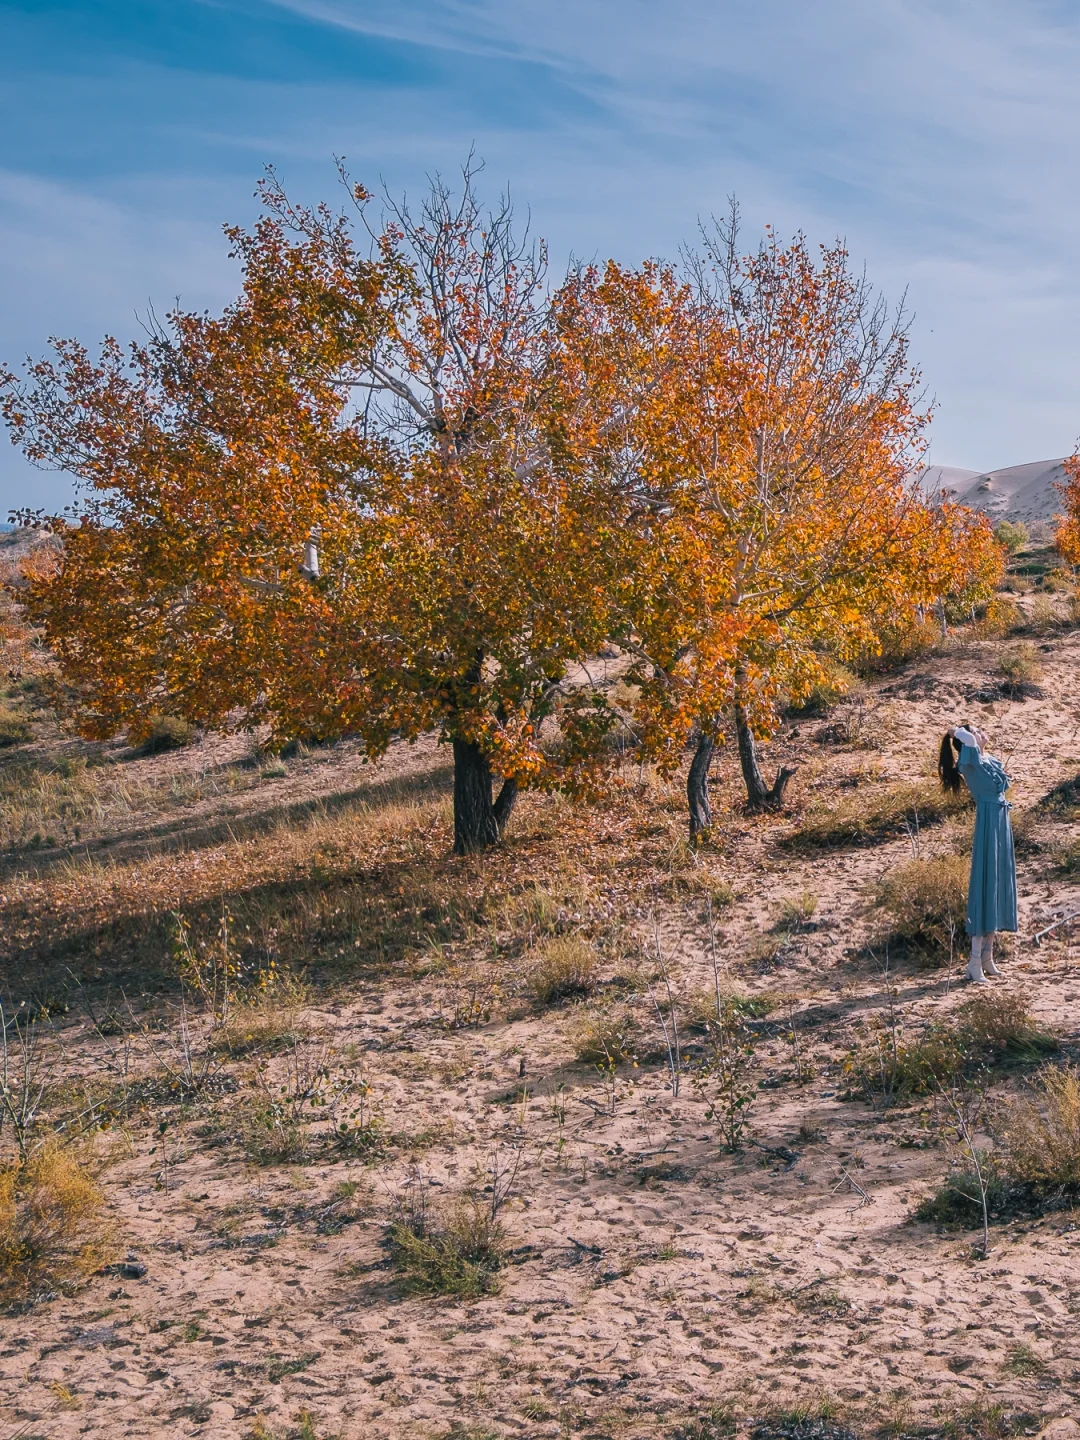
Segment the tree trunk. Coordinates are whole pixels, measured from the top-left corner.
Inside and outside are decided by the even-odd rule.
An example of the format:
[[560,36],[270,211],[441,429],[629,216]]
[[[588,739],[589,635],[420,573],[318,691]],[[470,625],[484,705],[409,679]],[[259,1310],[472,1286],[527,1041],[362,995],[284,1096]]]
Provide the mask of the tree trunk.
[[689,812],[689,823],[691,844],[695,842],[711,828],[711,809],[708,788],[708,773],[715,747],[715,739],[713,735],[701,731],[698,739],[696,751],[689,770],[687,781],[687,792]]
[[498,842],[516,802],[518,784],[512,779],[505,780],[497,798],[493,802],[493,778],[488,758],[474,742],[455,739],[453,743],[454,767],[454,854],[465,854],[492,847]]
[[788,767],[779,767],[772,787],[766,786],[758,765],[755,741],[742,706],[735,705],[735,718],[740,764],[747,791],[749,809],[781,808],[787,786],[796,772]]

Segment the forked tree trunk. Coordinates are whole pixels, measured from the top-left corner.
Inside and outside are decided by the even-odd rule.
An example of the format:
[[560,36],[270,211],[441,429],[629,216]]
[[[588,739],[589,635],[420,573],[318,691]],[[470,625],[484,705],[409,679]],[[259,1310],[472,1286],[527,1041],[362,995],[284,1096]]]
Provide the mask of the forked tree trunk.
[[735,722],[741,770],[747,790],[748,809],[781,808],[787,786],[796,772],[789,767],[779,767],[772,787],[766,785],[759,768],[754,737],[741,706],[735,705]]
[[699,735],[696,749],[687,778],[690,839],[694,843],[711,829],[711,810],[708,786],[709,770],[715,747],[714,735],[701,731]]
[[493,778],[488,757],[472,742],[455,739],[453,743],[454,767],[454,853],[465,854],[492,847],[497,843],[513,810],[517,795],[517,783],[512,779],[505,779],[497,798],[493,800]]

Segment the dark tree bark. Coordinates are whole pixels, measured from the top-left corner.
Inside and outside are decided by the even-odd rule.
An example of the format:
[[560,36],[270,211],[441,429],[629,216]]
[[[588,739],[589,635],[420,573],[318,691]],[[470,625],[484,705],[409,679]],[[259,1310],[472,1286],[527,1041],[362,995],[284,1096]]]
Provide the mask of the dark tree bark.
[[701,732],[687,778],[687,789],[690,835],[691,843],[695,842],[711,828],[711,810],[708,786],[709,769],[715,748],[715,739],[712,734]]
[[518,786],[512,778],[504,781],[497,799],[493,800],[493,777],[488,758],[475,743],[454,739],[453,744],[454,766],[454,854],[465,854],[493,847],[498,842],[516,802]]
[[742,706],[735,705],[735,721],[741,770],[747,790],[748,808],[754,810],[770,808],[779,809],[782,805],[787,786],[796,772],[789,767],[779,767],[772,787],[766,785],[759,768],[754,738]]

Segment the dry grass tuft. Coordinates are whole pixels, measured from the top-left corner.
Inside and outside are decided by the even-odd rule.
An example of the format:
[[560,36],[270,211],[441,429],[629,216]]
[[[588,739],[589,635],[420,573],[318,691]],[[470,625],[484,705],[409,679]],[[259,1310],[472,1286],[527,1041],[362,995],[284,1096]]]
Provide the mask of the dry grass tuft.
[[878,842],[905,833],[905,825],[931,826],[965,810],[969,803],[965,795],[951,796],[935,782],[927,779],[893,784],[883,789],[868,786],[814,807],[793,832],[781,842],[788,849],[831,849]]
[[10,1161],[0,1169],[0,1304],[9,1307],[29,1304],[54,1294],[72,1292],[106,1261],[113,1245],[112,1228],[104,1214],[104,1197],[84,1157],[54,1144],[39,1149],[24,1161]]
[[1013,646],[1002,652],[995,667],[995,672],[1001,679],[1003,692],[1017,697],[1037,693],[1038,681],[1042,678],[1043,668],[1034,644],[1025,642]]
[[527,983],[530,992],[540,1005],[551,1005],[567,999],[586,997],[596,988],[598,959],[595,949],[587,938],[578,933],[550,938],[537,949],[528,972]]
[[152,755],[180,749],[192,744],[198,739],[197,728],[183,717],[161,714],[151,717],[151,727],[149,733],[140,748],[143,755]]
[[1011,1178],[1045,1190],[1080,1186],[1080,1068],[1072,1064],[1060,1067],[1046,1067],[1036,1077],[1031,1095],[1010,1104],[1001,1127],[1003,1147],[1002,1168]]
[[920,950],[933,957],[942,958],[954,954],[964,935],[969,864],[961,855],[948,855],[927,859],[916,859],[894,868],[881,879],[874,901],[889,917],[889,929],[883,940],[892,945],[899,944]]
[[581,1017],[574,1026],[571,1035],[575,1056],[580,1061],[607,1069],[613,1066],[634,1061],[639,1047],[639,1028],[631,1014],[620,1008],[590,1013]]
[[388,1232],[388,1240],[392,1262],[407,1291],[425,1295],[451,1295],[470,1299],[498,1290],[498,1273],[507,1259],[507,1244],[504,1228],[489,1208],[467,1199],[440,1215],[433,1215],[412,1187],[401,1204]]

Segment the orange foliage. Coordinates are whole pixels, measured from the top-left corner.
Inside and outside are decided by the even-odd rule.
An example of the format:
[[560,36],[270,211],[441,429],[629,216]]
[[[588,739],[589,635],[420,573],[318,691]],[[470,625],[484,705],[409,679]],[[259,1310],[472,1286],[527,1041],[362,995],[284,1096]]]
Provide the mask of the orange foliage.
[[1060,487],[1064,503],[1064,513],[1059,520],[1055,535],[1056,547],[1065,559],[1073,565],[1080,565],[1080,452],[1065,461],[1068,480]]
[[[243,295],[218,318],[174,311],[166,329],[127,355],[110,339],[96,363],[77,343],[58,342],[56,357],[32,367],[27,385],[7,375],[5,417],[29,456],[76,474],[91,491],[78,525],[66,528],[61,568],[31,587],[28,604],[60,659],[85,733],[145,735],[154,713],[176,713],[208,728],[270,725],[277,739],[355,733],[376,757],[392,739],[436,728],[455,746],[458,849],[494,841],[519,785],[581,785],[609,719],[601,697],[563,686],[567,665],[595,650],[609,632],[607,576],[619,548],[619,531],[605,487],[570,461],[573,422],[548,368],[549,331],[543,256],[515,240],[509,211],[481,216],[467,175],[460,203],[438,184],[417,219],[401,208],[363,257],[345,217],[293,208],[272,179],[263,192],[271,214],[250,234],[228,231],[243,266]],[[540,728],[558,708],[561,744],[541,746]],[[319,578],[300,570],[309,534],[317,538]],[[501,811],[492,810],[491,769],[509,780]],[[358,186],[353,193],[361,216],[368,195]]]
[[715,737],[722,711],[734,706],[751,803],[762,803],[752,739],[774,729],[779,696],[803,696],[822,677],[824,656],[849,657],[877,646],[880,628],[954,593],[990,584],[1000,571],[1000,553],[984,520],[956,507],[930,508],[906,483],[917,459],[925,417],[916,410],[917,377],[907,368],[905,328],[885,314],[837,246],[814,260],[801,236],[784,249],[771,236],[754,256],[737,258],[733,230],[719,232],[704,259],[690,259],[684,278],[661,266],[587,272],[573,293],[579,369],[595,390],[597,415],[612,418],[594,439],[596,462],[617,471],[637,507],[637,572],[624,597],[624,614],[639,657],[639,720],[648,750],[671,769],[691,734]]

